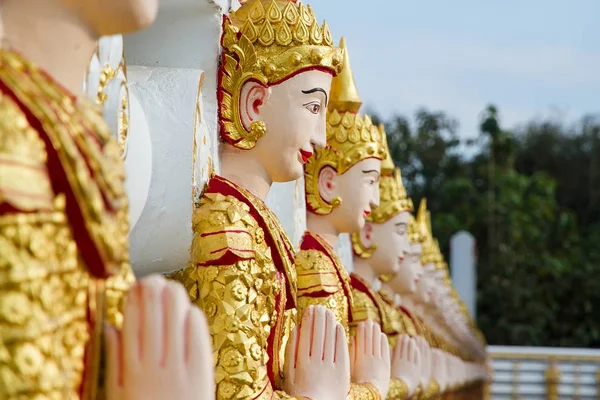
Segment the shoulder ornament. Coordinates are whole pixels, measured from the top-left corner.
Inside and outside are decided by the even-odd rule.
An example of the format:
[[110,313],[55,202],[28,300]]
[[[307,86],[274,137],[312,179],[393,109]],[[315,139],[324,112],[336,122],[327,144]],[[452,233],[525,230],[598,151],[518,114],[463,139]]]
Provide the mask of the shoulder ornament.
[[311,249],[309,250],[301,250],[297,253],[295,261],[298,283],[298,296],[307,295],[323,292],[330,294],[335,293],[340,290],[341,286],[335,268],[331,259],[322,252],[318,250]]
[[226,196],[219,193],[205,193],[201,199],[199,206],[194,212],[192,220],[192,226],[195,233],[191,251],[192,262],[197,265],[230,265],[238,261],[256,258],[256,244],[264,243],[264,231],[250,214],[248,205],[232,196]]
[[0,204],[7,203],[16,208],[23,211],[45,210],[50,211],[53,207],[53,201],[54,195],[51,187],[46,164],[47,156],[43,141],[29,123],[25,115],[12,99],[0,92]]

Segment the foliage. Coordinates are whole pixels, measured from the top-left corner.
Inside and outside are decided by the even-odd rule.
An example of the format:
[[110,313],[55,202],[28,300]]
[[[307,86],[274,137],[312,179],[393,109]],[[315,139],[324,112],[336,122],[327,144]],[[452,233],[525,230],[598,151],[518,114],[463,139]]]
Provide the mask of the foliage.
[[[405,184],[415,203],[426,197],[433,216],[433,228],[447,256],[450,236],[460,230],[470,231],[477,239],[478,263],[478,323],[490,344],[548,346],[600,347],[600,308],[593,306],[600,304],[600,162],[600,121],[590,115],[571,128],[555,121],[532,121],[520,130],[509,132],[502,129],[496,108],[490,105],[483,113],[479,137],[474,141],[459,140],[457,121],[442,112],[418,110],[412,123],[406,117],[396,116],[385,123],[391,153],[397,165],[401,168]],[[468,158],[463,156],[465,148],[474,155]]]

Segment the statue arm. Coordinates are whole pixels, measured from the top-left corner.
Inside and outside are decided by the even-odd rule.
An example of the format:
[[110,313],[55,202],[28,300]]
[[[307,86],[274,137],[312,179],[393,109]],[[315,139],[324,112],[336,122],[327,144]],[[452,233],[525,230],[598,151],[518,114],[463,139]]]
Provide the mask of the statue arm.
[[390,383],[389,390],[387,396],[387,400],[403,400],[409,398],[409,388],[407,384],[401,379],[391,378]]
[[436,381],[432,379],[429,383],[426,389],[421,391],[421,395],[420,399],[427,400],[431,399],[435,399],[438,394],[440,393],[440,389],[439,385]]
[[106,284],[106,319],[108,323],[119,329],[121,329],[123,325],[123,316],[125,305],[126,294],[135,282],[135,277],[129,262],[124,262],[121,266],[120,270],[114,275],[107,279]]
[[275,288],[277,284],[273,279],[266,281],[261,273],[256,259],[239,261],[231,265],[189,267],[171,274],[167,277],[183,283],[193,303],[205,312],[208,322],[213,349],[213,354],[216,382],[216,400],[236,398],[247,400],[262,399],[301,399],[289,395],[282,391],[275,390],[268,376],[268,333],[271,329],[271,316],[275,314],[274,306]]
[[[347,299],[345,294],[340,285],[339,278],[332,261],[320,251],[314,250],[301,250],[296,255],[295,262],[298,280],[298,288],[297,309],[298,315],[302,315],[309,306],[323,305],[333,311],[337,321],[345,327],[347,336],[349,338],[348,304],[353,299]],[[381,396],[378,390],[374,385],[367,383],[351,383],[350,393],[348,398],[354,400],[381,400]],[[346,307],[342,306],[346,302]]]
[[[64,211],[64,197],[56,198],[50,184],[49,173],[46,163],[47,155],[43,141],[29,124],[24,113],[11,98],[0,90],[0,305],[0,340],[2,351],[1,361],[0,398],[10,400],[38,397],[76,397],[82,374],[55,374],[53,378],[47,378],[47,371],[57,371],[57,362],[76,366],[80,370],[84,367],[75,354],[84,351],[84,341],[73,340],[66,347],[58,336],[86,338],[88,330],[85,303],[87,277],[77,264],[77,257]],[[65,303],[70,303],[70,308],[60,307]],[[58,273],[66,278],[60,279]],[[77,301],[83,296],[84,301]]]
[[351,385],[350,394],[348,398],[350,400],[382,400],[382,397],[378,389],[373,385],[369,383],[352,383]]
[[348,339],[348,305],[351,299],[347,299],[341,287],[340,281],[332,261],[322,251],[312,249],[298,251],[295,258],[295,264],[297,276],[297,315],[302,315],[307,307],[320,305],[330,309],[334,312],[337,322],[341,324],[345,327]]
[[419,384],[416,389],[414,394],[409,398],[412,400],[419,400],[423,397],[421,397],[422,391],[422,386],[423,385]]

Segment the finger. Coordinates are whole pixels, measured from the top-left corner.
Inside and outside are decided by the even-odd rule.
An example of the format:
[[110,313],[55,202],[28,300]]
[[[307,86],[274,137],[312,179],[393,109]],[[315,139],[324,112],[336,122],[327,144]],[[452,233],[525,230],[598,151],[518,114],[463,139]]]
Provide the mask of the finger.
[[367,321],[364,321],[358,325],[356,333],[356,342],[355,340],[356,348],[356,354],[358,358],[360,354],[365,354],[365,347],[364,345],[366,333],[366,329]]
[[410,339],[409,337],[405,337],[403,343],[402,358],[405,359],[409,359],[410,355],[409,353],[410,349]]
[[350,338],[349,351],[349,357],[350,365],[353,366],[356,361],[356,337],[354,336]]
[[390,354],[389,343],[387,338],[385,334],[380,334],[380,353],[384,364],[389,366],[390,364]]
[[168,363],[177,365],[182,363],[185,358],[185,340],[184,340],[186,319],[190,308],[192,307],[189,302],[189,298],[182,285],[176,282],[168,281],[161,295],[164,309],[164,317],[165,319],[163,327],[165,333],[164,338],[165,346],[161,365]]
[[214,370],[212,352],[212,340],[208,324],[204,315],[200,309],[196,307],[189,307],[186,317],[185,326],[186,330],[185,339],[184,358],[188,366],[187,370],[194,376],[206,376],[211,379],[207,381],[213,381]]
[[160,359],[163,353],[164,343],[163,327],[164,313],[162,302],[162,292],[166,284],[166,280],[158,276],[150,276],[141,280],[142,320],[142,343],[141,360],[156,365],[161,361]]
[[312,323],[314,311],[314,307],[308,307],[303,314],[303,315],[299,331],[298,347],[296,357],[296,364],[300,363],[309,359],[311,347],[312,334]]
[[418,367],[421,363],[421,351],[417,348],[415,349],[414,358],[414,362]]
[[365,354],[369,355],[373,355],[373,335],[374,325],[373,321],[369,320],[367,320],[367,322],[365,332]]
[[115,328],[105,323],[105,327],[104,331],[106,351],[107,355],[106,366],[106,387],[110,397],[111,393],[117,390],[122,381],[121,377],[120,344],[119,334]]
[[415,345],[414,340],[411,338],[410,338],[406,341],[408,341],[407,346],[407,359],[410,363],[412,361],[414,357],[414,353]]
[[374,324],[373,329],[373,354],[377,357],[381,357],[381,336],[387,336],[382,334],[379,324]]
[[396,345],[392,350],[392,359],[395,360],[399,359],[400,350],[402,345],[402,337],[400,337],[397,342]]
[[141,288],[139,283],[130,288],[127,294],[124,313],[122,340],[122,352],[124,372],[132,372],[138,370],[141,365],[141,356],[142,346],[141,337],[143,332],[141,325]]
[[329,309],[326,315],[325,337],[325,341],[323,351],[323,356],[322,360],[332,364],[335,358],[337,334],[337,323],[334,314]]
[[287,344],[286,350],[286,354],[284,363],[285,379],[292,387],[295,383],[296,354],[298,345],[298,334],[299,328],[297,325],[292,332]]
[[314,311],[313,315],[312,332],[312,341],[310,353],[310,357],[322,360],[323,358],[323,351],[325,343],[325,332],[327,328],[327,313],[331,311],[321,306],[317,306]]
[[349,353],[348,351],[346,335],[344,329],[340,324],[336,324],[336,349],[334,357],[334,362],[339,366],[343,368],[349,377],[350,372]]

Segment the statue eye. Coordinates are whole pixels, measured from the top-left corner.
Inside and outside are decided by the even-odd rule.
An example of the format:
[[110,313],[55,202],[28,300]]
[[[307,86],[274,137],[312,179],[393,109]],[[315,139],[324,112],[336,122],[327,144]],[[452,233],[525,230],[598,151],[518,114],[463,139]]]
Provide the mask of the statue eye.
[[321,106],[320,104],[316,102],[312,102],[304,105],[306,109],[310,111],[313,114],[318,114],[321,108]]

